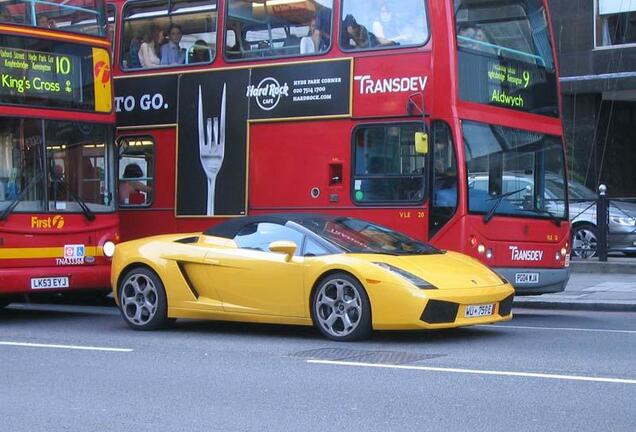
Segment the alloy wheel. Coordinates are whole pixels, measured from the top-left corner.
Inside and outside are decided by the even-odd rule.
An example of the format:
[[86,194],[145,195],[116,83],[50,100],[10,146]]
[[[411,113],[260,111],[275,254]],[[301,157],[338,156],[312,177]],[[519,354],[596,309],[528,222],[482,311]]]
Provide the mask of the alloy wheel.
[[597,252],[597,243],[598,243],[596,235],[591,229],[582,227],[575,230],[572,241],[573,253],[578,257],[585,259],[591,258],[595,256]]
[[343,279],[329,279],[319,287],[315,303],[315,313],[318,324],[325,331],[329,334],[336,337],[344,337],[349,335],[355,331],[359,324],[362,318],[362,299],[357,287],[348,281]]
[[122,285],[120,303],[121,301],[121,308],[127,320],[136,325],[143,326],[150,322],[157,312],[158,298],[157,288],[154,283],[147,275],[139,273],[134,273],[126,279]]

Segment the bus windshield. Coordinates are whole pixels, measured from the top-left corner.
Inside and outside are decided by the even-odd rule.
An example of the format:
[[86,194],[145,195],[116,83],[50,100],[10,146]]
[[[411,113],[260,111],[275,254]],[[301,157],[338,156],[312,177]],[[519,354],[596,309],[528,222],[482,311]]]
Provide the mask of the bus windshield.
[[545,218],[559,220],[567,218],[565,170],[562,143],[558,137],[538,133],[463,120],[462,127],[468,176],[468,190],[469,212],[476,213]]
[[106,36],[106,25],[104,5],[103,0],[8,0],[0,3],[0,23],[7,23],[16,24],[97,36]]
[[555,64],[546,13],[542,0],[455,0],[455,16],[460,79],[460,94],[462,99],[542,114],[557,116],[558,112]]
[[108,126],[97,124],[29,119],[5,119],[0,127],[0,212],[12,206],[14,212],[53,212],[57,213],[74,212],[85,212],[85,207],[93,212],[108,212],[114,210],[112,169],[109,169],[111,156],[107,150],[110,134]]

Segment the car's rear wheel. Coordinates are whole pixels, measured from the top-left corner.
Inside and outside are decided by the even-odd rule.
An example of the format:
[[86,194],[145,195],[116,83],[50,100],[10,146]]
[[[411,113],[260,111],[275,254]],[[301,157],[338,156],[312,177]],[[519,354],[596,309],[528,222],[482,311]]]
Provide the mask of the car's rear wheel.
[[312,300],[312,317],[315,325],[327,338],[337,341],[352,341],[367,338],[370,334],[372,329],[371,322],[371,309],[368,297],[360,282],[346,273],[334,273],[323,279],[315,289]]
[[584,259],[593,258],[597,253],[598,242],[597,237],[597,229],[595,226],[588,224],[582,224],[574,227],[572,231],[572,253],[577,257]]
[[159,277],[151,270],[145,267],[137,267],[128,271],[122,279],[119,288],[119,303],[122,316],[128,325],[132,328],[138,330],[154,330],[164,327],[170,322],[167,316],[167,301],[164,287]]

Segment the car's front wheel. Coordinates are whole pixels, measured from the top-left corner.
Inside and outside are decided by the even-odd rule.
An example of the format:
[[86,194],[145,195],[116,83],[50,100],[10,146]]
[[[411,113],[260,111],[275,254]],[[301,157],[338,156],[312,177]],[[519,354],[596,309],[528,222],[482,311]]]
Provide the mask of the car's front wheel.
[[119,288],[119,304],[122,317],[130,327],[136,330],[154,330],[166,326],[169,322],[167,315],[167,301],[164,287],[159,277],[151,270],[145,267],[137,267],[128,271],[122,279]]
[[371,320],[371,309],[368,297],[362,285],[353,277],[345,273],[334,273],[321,280],[314,292],[312,300],[312,317],[315,325],[327,338],[337,341],[352,341],[367,338],[370,334],[372,329]]
[[572,253],[577,257],[584,259],[593,258],[597,253],[597,229],[595,226],[588,224],[575,226],[572,231]]

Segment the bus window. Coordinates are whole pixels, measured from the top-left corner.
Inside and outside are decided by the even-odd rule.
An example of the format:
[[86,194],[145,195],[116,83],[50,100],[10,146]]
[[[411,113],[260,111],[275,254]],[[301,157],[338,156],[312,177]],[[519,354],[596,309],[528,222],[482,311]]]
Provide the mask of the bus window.
[[[565,199],[565,173],[562,142],[558,137],[534,132],[468,121],[463,121],[462,125],[468,180],[468,203],[470,213],[560,219],[565,219],[567,215],[563,203]],[[555,185],[548,189],[546,184]]]
[[155,144],[152,138],[145,136],[143,137],[123,137],[118,141],[119,147],[119,172],[118,201],[121,206],[149,206],[152,202],[154,194],[154,154]]
[[120,63],[124,69],[133,70],[209,63],[214,60],[216,51],[217,0],[176,0],[169,2],[153,0],[149,2],[129,2],[123,11],[123,34],[120,47]]
[[445,122],[435,121],[432,126],[433,148],[433,190],[431,198],[431,209],[429,221],[429,236],[433,236],[444,224],[450,220],[457,208],[458,190],[457,165],[455,152],[451,130]]
[[365,0],[343,0],[340,45],[346,51],[423,45],[428,39],[429,34],[424,0],[400,0],[375,2],[371,3]]
[[33,119],[16,119],[4,118],[0,128],[0,211],[4,211],[8,207],[15,204],[15,211],[40,212],[44,210],[43,169],[43,164],[41,159],[43,142],[42,137],[42,121]]
[[239,0],[229,0],[228,13],[226,28],[226,40],[225,55],[227,59],[247,59],[269,57],[309,55],[324,53],[329,49],[331,41],[332,2],[328,0],[315,1],[307,0],[299,0],[294,2]]
[[477,2],[466,0],[455,0],[456,38],[459,69],[460,97],[465,100],[546,115],[558,116],[557,87],[555,66],[546,13],[543,2],[536,0],[496,0],[485,2]]
[[106,6],[107,22],[107,33],[106,35],[111,43],[113,53],[114,51],[115,38],[116,26],[116,9],[113,4],[109,4]]
[[353,193],[354,202],[361,204],[380,204],[389,202],[416,203],[422,202],[425,197],[425,168],[426,156],[415,152],[414,134],[422,129],[419,124],[405,124],[397,126],[384,126],[370,125],[357,128],[354,132],[353,156],[354,160]]

